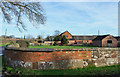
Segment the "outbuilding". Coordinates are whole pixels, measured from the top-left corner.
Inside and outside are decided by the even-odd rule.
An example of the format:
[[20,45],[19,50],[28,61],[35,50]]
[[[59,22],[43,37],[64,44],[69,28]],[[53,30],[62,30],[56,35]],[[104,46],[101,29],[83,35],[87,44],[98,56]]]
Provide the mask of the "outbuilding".
[[118,43],[117,39],[111,35],[109,34],[107,35],[101,35],[97,36],[94,40],[93,38],[93,45],[92,43],[93,46],[106,47],[117,47]]

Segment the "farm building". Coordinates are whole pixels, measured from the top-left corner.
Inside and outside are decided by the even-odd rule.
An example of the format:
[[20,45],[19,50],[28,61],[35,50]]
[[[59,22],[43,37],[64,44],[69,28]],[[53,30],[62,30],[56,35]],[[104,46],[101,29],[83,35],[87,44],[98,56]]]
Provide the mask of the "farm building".
[[120,36],[116,36],[118,37],[114,37],[117,39],[118,43],[118,47],[120,47]]
[[72,35],[67,31],[64,32],[59,35],[62,36],[66,36],[67,40],[68,38],[69,44],[69,45],[72,44],[76,43],[83,44],[92,44],[92,41],[95,37],[96,39],[96,36],[92,36],[84,35],[86,36],[80,35],[82,36],[78,35]]
[[[120,43],[120,38],[118,37],[114,37],[111,35],[72,35],[70,32],[66,31],[62,33],[61,32],[60,36],[66,36],[66,37],[68,40],[68,45],[73,45],[77,44],[81,45],[84,44],[96,46],[107,47],[117,47],[118,45],[118,40]],[[55,36],[49,36],[53,39],[54,39]]]
[[95,46],[99,46],[102,47],[100,46],[105,47],[117,47],[118,43],[117,39],[115,38],[111,35],[100,35],[96,37],[96,38],[92,40],[93,42],[93,44],[91,45]]

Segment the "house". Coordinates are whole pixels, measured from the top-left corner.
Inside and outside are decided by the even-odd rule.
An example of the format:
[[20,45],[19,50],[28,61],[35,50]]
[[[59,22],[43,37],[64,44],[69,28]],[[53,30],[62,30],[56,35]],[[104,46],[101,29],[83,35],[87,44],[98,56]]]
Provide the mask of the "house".
[[78,35],[73,35],[67,31],[64,32],[59,35],[62,36],[66,36],[66,38],[67,38],[69,43],[67,44],[69,45],[77,43],[75,44],[79,43],[80,44],[92,44],[92,40],[97,37],[93,35],[94,36],[90,36],[86,35],[85,36],[81,35],[82,36]]
[[[104,47],[109,47],[107,46],[112,47],[117,47],[118,45],[118,41],[120,45],[120,38],[118,37],[112,37],[114,36],[107,34],[109,35],[72,35],[70,32],[66,31],[60,34],[61,37],[64,36],[68,39],[68,45],[83,45],[83,44],[87,45],[85,44],[90,45]],[[52,42],[55,36],[50,36],[51,39]],[[46,41],[50,41],[51,40],[46,40]]]
[[97,37],[95,35],[91,36],[85,35],[83,36],[73,36],[73,38],[71,38],[77,42],[77,43],[84,44],[92,44],[92,40]]
[[59,35],[62,36],[67,36],[65,37],[69,40],[70,39],[72,39],[72,35],[67,31],[64,32]]
[[93,36],[87,35],[73,35],[67,31],[64,32],[59,35],[62,36],[66,36],[66,39],[67,37],[69,44],[68,42],[69,45],[74,44],[78,44],[76,43],[81,44],[85,44],[90,45],[88,44],[95,46],[108,47],[117,47],[118,45],[118,41],[120,45],[120,38],[118,37],[114,37],[111,35],[110,34],[106,35],[91,35]]
[[92,45],[94,46],[107,47],[117,47],[118,43],[117,39],[111,35],[109,34],[107,35],[100,35],[96,37],[96,38],[91,41],[93,41]]

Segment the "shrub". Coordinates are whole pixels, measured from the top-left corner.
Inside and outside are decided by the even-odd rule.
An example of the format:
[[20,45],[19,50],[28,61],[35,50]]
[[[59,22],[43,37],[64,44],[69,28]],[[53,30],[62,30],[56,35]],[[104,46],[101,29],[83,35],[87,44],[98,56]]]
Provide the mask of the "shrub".
[[12,40],[10,43],[11,44],[15,44]]
[[54,39],[54,41],[60,41],[61,39],[61,37],[60,36],[56,36]]
[[17,43],[21,46],[19,47],[24,47],[25,48],[29,46],[29,42],[24,40],[19,40],[15,42]]
[[56,46],[60,45],[59,44],[56,40],[53,45]]

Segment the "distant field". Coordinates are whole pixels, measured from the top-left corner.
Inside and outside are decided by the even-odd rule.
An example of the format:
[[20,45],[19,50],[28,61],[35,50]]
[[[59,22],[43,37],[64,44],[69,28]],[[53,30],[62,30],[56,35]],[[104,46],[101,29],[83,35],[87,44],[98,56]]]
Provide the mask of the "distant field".
[[40,46],[29,46],[29,48],[52,48],[65,49],[71,49],[78,48],[76,49],[81,48],[94,48],[96,47],[84,46],[52,46],[42,45]]

